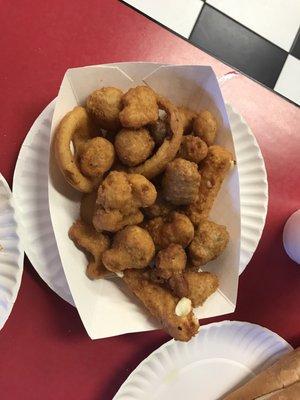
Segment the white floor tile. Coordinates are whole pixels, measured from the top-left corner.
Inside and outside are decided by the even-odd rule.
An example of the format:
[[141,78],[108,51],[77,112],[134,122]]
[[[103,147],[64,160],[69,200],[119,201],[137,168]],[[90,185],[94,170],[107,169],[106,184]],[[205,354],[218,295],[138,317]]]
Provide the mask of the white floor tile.
[[125,0],[125,2],[131,5],[172,30],[186,38],[188,38],[192,30],[198,16],[203,5],[203,1],[199,0]]
[[300,105],[300,61],[293,56],[289,55],[286,61],[282,70],[275,86],[274,90]]
[[289,52],[300,25],[300,0],[207,0],[207,3],[213,6],[247,27],[274,43],[285,50]]

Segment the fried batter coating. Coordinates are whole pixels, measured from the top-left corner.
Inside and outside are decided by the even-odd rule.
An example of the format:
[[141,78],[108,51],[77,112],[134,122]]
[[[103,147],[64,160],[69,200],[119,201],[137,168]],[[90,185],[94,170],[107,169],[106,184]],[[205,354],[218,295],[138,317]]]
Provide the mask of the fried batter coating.
[[109,272],[104,266],[102,262],[102,255],[104,251],[108,249],[110,245],[110,241],[108,237],[101,233],[95,231],[94,228],[80,220],[77,220],[71,227],[69,230],[69,236],[71,240],[87,254],[88,259],[88,263],[86,272],[87,276],[91,279],[98,279],[108,274]]
[[199,321],[194,317],[192,309],[188,315],[180,317],[175,314],[175,309],[179,299],[174,296],[165,288],[153,282],[149,279],[148,274],[142,271],[130,269],[125,271],[123,279],[127,286],[144,305],[153,316],[159,320],[163,327],[175,340],[186,341],[190,340],[197,332],[199,328]]
[[168,201],[175,205],[187,205],[192,203],[197,199],[201,178],[196,164],[181,158],[177,158],[168,164],[162,179],[162,189],[164,198]]
[[208,297],[216,291],[219,285],[218,279],[216,275],[209,272],[197,272],[186,270],[183,273],[184,278],[188,288],[188,292],[186,296],[192,301],[192,306],[195,307],[201,306],[207,299]]
[[91,114],[98,123],[100,127],[106,130],[111,131],[115,131],[120,128],[119,113],[122,108],[122,99],[123,93],[120,89],[112,87],[103,87],[92,92],[88,98],[86,104],[87,111]]
[[139,224],[143,221],[144,217],[142,212],[138,209],[134,209],[131,213],[127,214],[123,214],[120,210],[113,209],[108,211],[100,207],[98,207],[95,212],[93,218],[93,224],[96,230],[99,231],[116,232],[129,225],[134,225]]
[[85,194],[82,195],[80,206],[80,218],[83,222],[87,224],[92,225],[92,221],[95,209],[96,202],[97,196],[97,191],[93,191],[93,192]]
[[157,196],[157,197],[155,202],[150,206],[144,209],[144,214],[149,218],[153,218],[162,216],[167,216],[170,212],[174,210],[175,206],[170,203],[167,202],[160,193],[159,190]]
[[198,197],[197,200],[186,208],[186,213],[193,223],[196,225],[202,221],[207,219],[216,197],[220,189],[221,185],[232,165],[233,157],[231,153],[226,149],[216,145],[209,147],[207,156],[203,162],[203,165],[200,171],[201,173],[201,179]]
[[128,128],[133,128],[137,129],[142,127],[150,123],[154,123],[158,118],[158,107],[156,95],[154,91],[150,87],[144,86],[139,86],[130,89],[123,97],[122,100],[124,106],[123,110],[119,114],[119,118],[121,123],[123,127]]
[[107,140],[101,137],[96,137],[86,142],[86,144],[80,155],[80,167],[82,172],[86,175],[91,177],[95,177],[100,176],[105,172],[109,170],[113,164],[115,156],[114,146]]
[[85,142],[90,139],[91,129],[91,122],[87,113],[83,107],[76,107],[64,116],[58,127],[54,137],[54,150],[56,159],[59,167],[64,177],[69,184],[79,191],[87,193],[93,191],[95,184],[94,180],[83,175],[78,166],[76,156],[71,151],[70,146],[76,136],[78,142]]
[[167,280],[172,276],[177,273],[181,273],[185,268],[187,259],[186,254],[184,250],[181,246],[177,244],[171,243],[168,247],[159,251],[156,257],[156,266],[155,271],[156,269],[158,275],[163,279]]
[[122,271],[126,269],[133,268],[139,269],[148,266],[155,254],[155,249],[153,241],[151,237],[147,231],[135,225],[126,227],[115,235],[113,241],[112,248],[103,252],[102,259],[103,263],[108,270],[115,272]]
[[171,212],[168,216],[164,217],[159,217],[151,219],[144,224],[145,229],[147,229],[151,236],[154,242],[157,249],[162,249],[168,247],[172,243],[179,244],[184,248],[188,246],[194,237],[194,226],[186,215],[176,212]]
[[161,118],[160,118],[155,122],[151,124],[148,125],[148,128],[156,145],[159,146],[163,143],[164,139],[170,134],[170,129],[168,121],[167,115],[166,115]]
[[188,250],[190,259],[193,264],[198,267],[206,264],[210,261],[218,257],[225,248],[229,240],[229,235],[226,227],[207,220],[200,223],[197,229],[193,240],[190,245]]
[[180,148],[177,154],[177,157],[179,157],[189,161],[197,164],[201,162],[207,155],[208,151],[208,148],[206,144],[203,140],[198,137],[190,135],[185,135],[187,136],[183,136]]
[[193,128],[193,124],[195,117],[196,119],[197,114],[191,110],[185,107],[178,107],[178,112],[179,110],[181,120],[183,125],[184,134],[190,134]]
[[131,168],[130,172],[134,173],[138,173],[143,175],[149,179],[151,179],[163,172],[166,167],[168,163],[174,159],[179,149],[181,143],[181,139],[183,134],[183,129],[181,120],[177,108],[168,100],[164,98],[159,97],[157,101],[160,108],[166,112],[168,121],[169,121],[170,133],[165,139],[162,144],[154,154],[152,157],[147,160],[142,164],[136,167]]
[[215,140],[217,129],[217,122],[213,115],[208,111],[201,111],[195,119],[193,125],[193,131],[194,135],[198,136],[203,140],[205,141],[208,146],[214,145],[213,144]]
[[151,136],[148,130],[141,128],[137,130],[129,129],[122,129],[116,136],[114,144],[117,155],[120,160],[124,165],[131,166],[135,166],[140,164],[146,160],[150,156],[155,145],[154,141]]

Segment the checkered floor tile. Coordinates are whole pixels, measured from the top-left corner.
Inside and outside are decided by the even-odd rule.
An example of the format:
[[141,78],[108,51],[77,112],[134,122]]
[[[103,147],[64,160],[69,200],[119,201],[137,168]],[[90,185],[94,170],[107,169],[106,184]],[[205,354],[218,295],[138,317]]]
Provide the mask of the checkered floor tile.
[[208,0],[204,1],[198,0],[124,0],[125,3],[186,39],[191,43],[246,74],[293,102],[300,105],[300,0]]

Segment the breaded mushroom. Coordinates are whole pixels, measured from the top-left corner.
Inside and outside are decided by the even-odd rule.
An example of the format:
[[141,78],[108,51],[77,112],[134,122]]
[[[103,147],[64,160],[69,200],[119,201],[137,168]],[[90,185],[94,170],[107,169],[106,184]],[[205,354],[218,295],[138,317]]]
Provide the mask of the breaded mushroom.
[[193,134],[199,137],[206,142],[207,145],[210,146],[214,143],[217,131],[217,122],[213,115],[208,111],[203,111],[198,114],[198,116],[194,119],[193,126]]
[[100,176],[104,173],[110,169],[113,164],[115,157],[115,152],[114,147],[111,142],[104,138],[100,137],[96,137],[86,142],[86,143],[80,155],[80,168],[83,174],[92,177],[96,177]]
[[200,138],[195,136],[189,135],[185,135],[187,136],[183,136],[180,148],[176,156],[195,163],[198,164],[207,156],[208,150],[207,144]]

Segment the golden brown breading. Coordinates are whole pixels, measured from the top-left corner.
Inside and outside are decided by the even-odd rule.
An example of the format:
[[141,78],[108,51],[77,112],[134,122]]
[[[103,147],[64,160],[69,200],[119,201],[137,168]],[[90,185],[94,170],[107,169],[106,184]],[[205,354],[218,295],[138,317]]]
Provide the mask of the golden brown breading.
[[86,142],[86,143],[80,155],[80,168],[83,174],[91,177],[95,177],[103,175],[103,173],[109,170],[113,164],[115,156],[115,152],[114,147],[109,141],[101,137],[96,137]]
[[119,118],[123,127],[129,128],[133,128],[137,129],[142,127],[150,123],[154,123],[158,118],[158,108],[156,96],[155,92],[151,88],[147,86],[139,86],[130,89],[123,97],[122,100],[124,106],[123,110],[119,114]]
[[206,264],[210,261],[218,257],[225,248],[229,240],[229,235],[226,227],[207,220],[208,221],[202,221],[195,232],[194,238],[190,245],[188,250],[190,259],[193,265],[198,267]]
[[109,273],[102,263],[102,256],[103,252],[109,248],[110,242],[109,238],[105,235],[101,233],[95,231],[94,228],[80,220],[77,220],[71,227],[69,230],[69,236],[71,240],[87,254],[88,259],[88,263],[86,272],[87,276],[91,279],[97,279],[103,277]]
[[94,214],[97,196],[97,191],[93,191],[93,192],[85,194],[82,195],[80,206],[80,218],[83,222],[87,224],[92,225],[93,216]]
[[207,156],[204,161],[200,171],[201,175],[201,179],[198,198],[195,202],[187,206],[185,211],[188,216],[195,225],[199,224],[203,220],[207,219],[216,197],[220,189],[221,185],[232,165],[233,157],[231,153],[226,149],[216,145],[209,147]]
[[91,93],[87,100],[86,105],[87,110],[93,117],[97,122],[101,128],[110,131],[115,131],[120,128],[119,113],[122,108],[122,99],[123,93],[120,89],[112,87],[104,87]]
[[77,155],[72,153],[70,146],[73,141],[75,136],[80,143],[84,143],[90,139],[91,125],[89,117],[86,111],[83,107],[76,107],[64,116],[59,125],[55,133],[53,147],[58,165],[64,177],[69,184],[79,191],[87,193],[93,191],[95,187],[95,182],[90,178],[83,175],[77,164]]
[[149,218],[153,218],[161,216],[167,216],[173,209],[174,211],[175,206],[170,203],[167,202],[160,193],[159,190],[157,196],[155,203],[152,205],[148,207],[143,210],[145,215]]
[[196,164],[181,158],[177,158],[168,164],[162,179],[162,192],[165,199],[175,205],[187,205],[192,203],[197,199],[201,178]]
[[134,173],[138,173],[143,175],[149,179],[151,179],[163,172],[166,167],[168,163],[174,159],[179,149],[181,143],[181,139],[183,134],[183,130],[181,120],[177,108],[168,100],[164,98],[160,97],[157,100],[159,107],[163,109],[166,112],[169,123],[170,130],[170,134],[165,139],[162,144],[153,155],[142,164],[136,167],[130,168],[130,172]]
[[178,109],[183,126],[184,134],[190,134],[193,128],[193,122],[197,115],[196,113],[189,109],[185,107],[178,107]]
[[155,249],[153,241],[151,237],[147,231],[137,226],[128,226],[117,233],[114,237],[112,247],[111,249],[105,251],[102,256],[102,260],[106,268],[111,271],[116,272],[131,268],[145,268],[151,261],[155,254]]
[[188,246],[194,237],[194,226],[186,215],[176,212],[171,212],[168,216],[164,217],[159,217],[151,219],[144,224],[144,228],[148,230],[154,242],[157,249],[167,248],[169,244],[173,243],[178,244],[185,248]]
[[199,328],[199,321],[194,317],[192,309],[188,315],[180,317],[175,314],[175,309],[179,299],[174,296],[165,288],[150,281],[148,275],[139,270],[125,270],[123,279],[128,287],[144,305],[153,316],[159,320],[163,327],[174,339],[182,341],[188,341],[196,334]]
[[193,131],[194,135],[198,136],[205,141],[208,146],[214,145],[213,144],[215,140],[217,129],[217,122],[213,115],[208,111],[201,111],[195,119],[193,125]]
[[93,220],[93,224],[95,228],[98,231],[116,232],[128,225],[135,225],[139,224],[143,221],[144,217],[142,212],[138,209],[134,209],[130,214],[125,214],[120,211],[115,209],[107,211],[99,206],[94,213]]
[[148,130],[141,128],[136,130],[130,129],[122,129],[116,136],[114,144],[116,152],[120,161],[125,165],[130,166],[135,166],[140,164],[146,160],[151,154],[155,144]]
[[187,259],[186,254],[184,250],[181,246],[177,244],[171,243],[168,247],[159,251],[156,256],[156,261],[155,259],[156,265],[155,270],[161,278],[166,280],[170,278],[175,273],[181,273],[185,268]]
[[192,301],[193,307],[197,307],[202,305],[206,301],[208,297],[216,291],[219,285],[218,279],[216,275],[209,272],[197,272],[191,271],[186,269],[183,273],[183,276],[186,282],[188,288],[188,292],[186,296]]
[[93,220],[94,227],[99,231],[103,230],[115,232],[127,225],[139,224],[143,219],[143,215],[138,208],[143,207],[147,207],[151,205],[155,202],[157,193],[154,185],[143,176],[136,174],[127,174],[123,172],[111,171],[99,187],[98,191],[98,195],[96,203],[96,209]]
[[179,157],[189,161],[197,164],[203,160],[207,155],[208,151],[208,148],[206,144],[201,138],[195,136],[189,135],[185,135],[187,136],[183,136],[180,148],[177,154],[177,157]]

